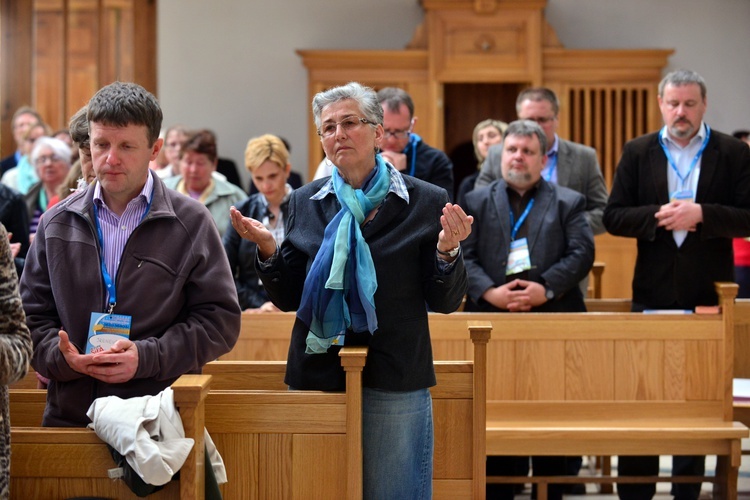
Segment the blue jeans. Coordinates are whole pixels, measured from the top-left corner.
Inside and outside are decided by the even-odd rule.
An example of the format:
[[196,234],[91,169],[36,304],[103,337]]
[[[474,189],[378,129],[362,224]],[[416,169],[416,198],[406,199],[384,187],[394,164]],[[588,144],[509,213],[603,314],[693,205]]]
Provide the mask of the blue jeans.
[[432,498],[433,444],[434,439],[431,395],[428,389],[406,392],[395,392],[363,388],[363,484],[365,500],[378,500],[405,499],[412,500]]

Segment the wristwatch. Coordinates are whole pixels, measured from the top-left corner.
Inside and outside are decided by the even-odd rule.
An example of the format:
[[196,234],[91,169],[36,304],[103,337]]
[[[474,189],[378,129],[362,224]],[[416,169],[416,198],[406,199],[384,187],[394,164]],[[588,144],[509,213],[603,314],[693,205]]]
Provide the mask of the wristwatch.
[[555,294],[553,290],[549,287],[545,285],[545,296],[548,301],[550,301],[554,300],[555,296]]
[[442,251],[438,248],[436,248],[438,254],[452,258],[456,257],[458,255],[460,248],[460,244],[454,248],[446,252]]

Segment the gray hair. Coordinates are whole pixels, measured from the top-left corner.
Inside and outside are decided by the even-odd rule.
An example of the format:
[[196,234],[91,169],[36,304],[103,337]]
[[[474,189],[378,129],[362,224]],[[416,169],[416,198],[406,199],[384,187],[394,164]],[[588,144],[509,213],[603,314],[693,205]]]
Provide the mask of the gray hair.
[[320,129],[322,112],[324,108],[333,103],[349,99],[354,100],[358,104],[360,111],[365,119],[373,126],[382,125],[383,121],[383,111],[376,94],[372,88],[362,85],[356,82],[351,82],[345,85],[331,88],[315,95],[312,102],[312,111],[316,128]]
[[517,120],[510,123],[503,136],[504,141],[510,135],[516,136],[529,137],[537,136],[539,140],[542,155],[547,153],[547,139],[543,130],[539,124],[534,121],[528,120]]
[[387,107],[392,113],[398,113],[401,105],[405,105],[409,112],[409,119],[413,118],[415,109],[413,101],[409,94],[403,89],[395,87],[386,87],[381,89],[377,92],[378,100],[383,107]]
[[667,84],[677,87],[692,84],[700,86],[701,96],[704,101],[707,93],[707,89],[705,81],[701,75],[694,71],[685,69],[681,69],[669,73],[662,79],[658,86],[658,93],[659,97],[663,97],[665,88]]
[[39,156],[41,156],[41,152],[43,148],[48,148],[52,150],[54,155],[62,159],[70,168],[71,164],[71,148],[64,142],[62,140],[45,136],[36,140],[30,156],[31,163],[35,165]]

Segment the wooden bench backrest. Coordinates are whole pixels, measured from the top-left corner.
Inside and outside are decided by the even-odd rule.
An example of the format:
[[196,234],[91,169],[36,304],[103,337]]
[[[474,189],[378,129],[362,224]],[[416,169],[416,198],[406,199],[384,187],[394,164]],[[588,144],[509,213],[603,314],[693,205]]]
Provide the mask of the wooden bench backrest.
[[733,303],[736,284],[716,284],[723,313],[710,315],[689,315],[624,313],[550,314],[539,315],[531,320],[523,314],[506,314],[493,320],[493,339],[488,347],[488,418],[494,421],[513,420],[572,420],[704,419],[732,421]]
[[[107,471],[115,466],[106,446],[92,430],[77,428],[38,428],[13,426],[11,430],[12,449],[11,472],[11,490],[13,498],[64,498],[88,496],[99,496],[122,499],[138,499],[122,481],[114,481],[108,477]],[[186,375],[173,384],[175,402],[179,408],[186,436],[194,439],[196,444],[181,470],[179,482],[171,482],[162,490],[150,497],[158,500],[169,499],[194,499],[203,498],[204,487],[203,452],[203,407],[211,377],[203,375]]]
[[[215,361],[204,367],[204,374],[212,376],[211,389],[206,401],[206,425],[226,463],[230,483],[222,487],[225,498],[250,498],[270,492],[303,490],[313,485],[325,497],[337,498],[343,495],[343,480],[331,481],[329,476],[321,474],[320,468],[310,466],[304,457],[319,455],[323,449],[327,457],[343,465],[346,454],[344,394],[289,392],[283,382],[285,362]],[[485,331],[473,333],[478,364],[468,361],[445,361],[436,363],[437,384],[432,390],[435,433],[434,490],[436,497],[467,497],[478,498],[484,487],[484,383],[486,376],[486,344],[490,334]],[[21,422],[32,414],[35,426],[40,421],[45,399],[45,391],[13,389],[11,393],[12,422]],[[319,425],[324,415],[327,425]],[[466,332],[466,322],[461,327]]]

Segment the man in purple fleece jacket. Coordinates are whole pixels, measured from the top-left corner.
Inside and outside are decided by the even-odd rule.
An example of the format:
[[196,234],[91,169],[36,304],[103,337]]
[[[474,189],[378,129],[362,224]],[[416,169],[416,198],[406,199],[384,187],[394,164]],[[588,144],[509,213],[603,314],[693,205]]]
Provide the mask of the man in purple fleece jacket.
[[[228,352],[235,345],[240,329],[240,311],[233,279],[216,226],[204,205],[169,189],[148,168],[149,161],[155,159],[164,142],[158,138],[163,114],[155,97],[137,84],[116,82],[99,90],[88,104],[91,153],[97,181],[81,192],[74,194],[44,214],[21,281],[21,294],[34,345],[33,366],[41,375],[50,379],[43,426],[87,426],[86,410],[96,397],[115,395],[123,398],[157,394],[184,373],[197,373],[208,362]],[[111,343],[102,342],[99,334],[108,330],[121,336]]]

